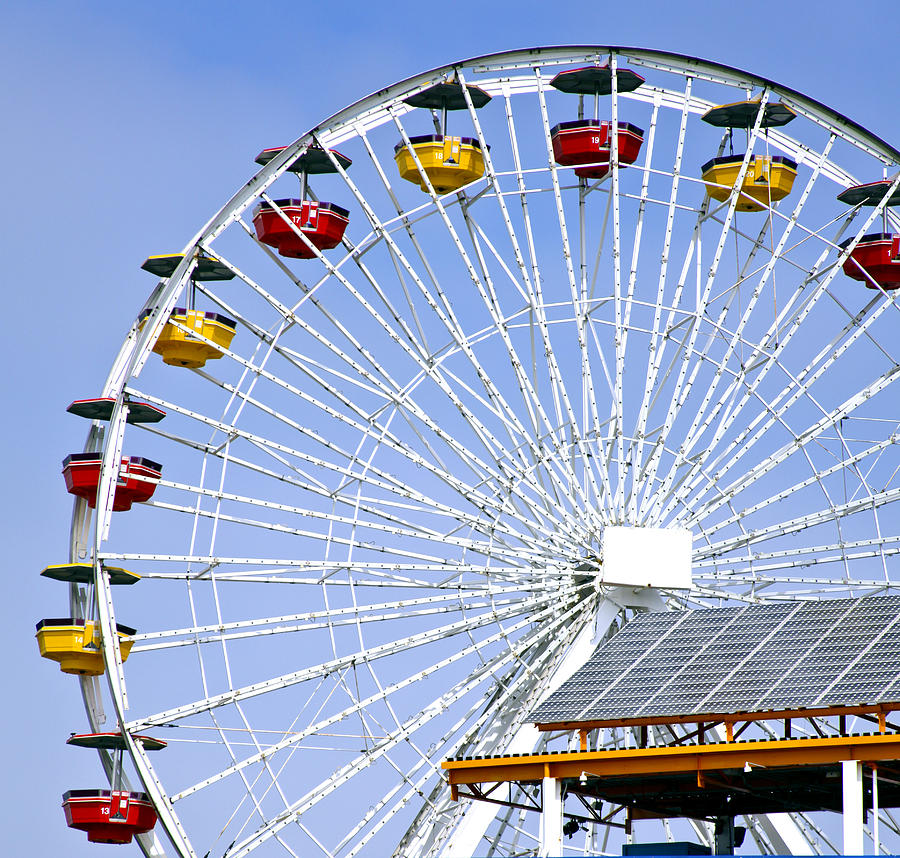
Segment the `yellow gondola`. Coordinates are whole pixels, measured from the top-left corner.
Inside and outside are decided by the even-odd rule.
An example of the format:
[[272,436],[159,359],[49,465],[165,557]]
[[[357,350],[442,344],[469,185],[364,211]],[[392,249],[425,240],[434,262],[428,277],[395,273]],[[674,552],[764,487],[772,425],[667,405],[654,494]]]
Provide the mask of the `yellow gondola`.
[[[484,160],[480,144],[474,138],[436,135],[425,135],[410,138],[411,146],[436,192],[443,193],[454,191],[484,175]],[[395,145],[395,160],[402,178],[419,185],[422,190],[428,190],[412,155],[404,143]]]
[[[87,621],[77,618],[64,618],[62,619],[43,619],[36,626],[37,631],[36,635],[41,656],[59,663],[61,672],[80,675],[103,675],[104,665],[100,644],[99,629],[93,621]],[[126,660],[133,644],[131,636],[135,634],[135,629],[117,624],[117,630],[122,661]]]
[[403,100],[409,106],[440,112],[439,133],[411,137],[408,144],[415,153],[415,159],[404,141],[394,146],[394,157],[402,178],[416,184],[426,193],[429,188],[416,163],[417,158],[435,192],[441,194],[455,191],[485,175],[484,156],[480,142],[472,137],[451,136],[447,134],[447,113],[454,110],[479,109],[490,101],[491,96],[479,87],[471,85],[464,86],[455,80],[438,83]]
[[[154,346],[153,351],[161,355],[165,364],[191,368],[201,368],[208,360],[222,358],[223,350],[229,347],[235,334],[236,322],[218,313],[182,308],[175,308]],[[208,344],[188,331],[183,330],[179,325],[189,329],[212,343]],[[139,327],[143,326],[150,312],[146,310],[141,319]]]
[[[740,190],[736,210],[745,212],[760,211],[787,196],[791,191],[797,172],[797,163],[788,158],[779,156],[751,156]],[[707,195],[716,200],[723,202],[728,200],[735,185],[745,156],[741,154],[714,158],[704,164],[701,169]]]

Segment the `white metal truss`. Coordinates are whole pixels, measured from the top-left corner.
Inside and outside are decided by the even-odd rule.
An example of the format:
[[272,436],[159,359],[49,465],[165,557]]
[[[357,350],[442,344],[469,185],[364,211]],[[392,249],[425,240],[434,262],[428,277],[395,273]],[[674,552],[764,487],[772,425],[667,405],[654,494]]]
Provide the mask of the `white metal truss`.
[[[157,833],[138,838],[146,856],[351,855],[537,854],[540,837],[528,795],[508,807],[452,801],[439,766],[449,755],[520,753],[566,739],[538,734],[527,714],[635,610],[891,592],[900,576],[899,294],[847,278],[842,267],[864,234],[900,229],[885,200],[870,208],[845,207],[834,199],[846,187],[891,176],[890,192],[900,187],[900,152],[844,117],[792,90],[739,70],[660,51],[584,46],[501,53],[426,72],[367,97],[303,134],[257,172],[185,246],[184,259],[153,290],[112,367],[102,393],[116,400],[110,422],[92,424],[84,449],[103,453],[96,512],[76,501],[71,528],[71,560],[94,563],[94,584],[70,587],[70,613],[98,619],[109,686],[82,679],[89,728],[125,731],[136,781],[150,794],[161,817]],[[634,163],[624,162],[618,134],[611,133],[606,176],[583,179],[555,161],[551,127],[585,113],[585,102],[550,85],[559,70],[609,64],[612,94],[596,99],[600,119],[644,127],[643,147]],[[691,528],[694,538],[692,591],[610,588],[602,582],[603,533],[611,525]],[[493,100],[478,110],[468,90],[448,129],[480,146],[485,175],[453,191],[437,188],[413,138],[440,128],[440,118],[403,101],[441,81],[480,86]],[[727,149],[739,154],[738,185],[756,157],[788,156],[799,164],[796,186],[787,199],[743,213],[736,191],[720,202],[707,197],[699,165]],[[313,145],[340,149],[353,165],[329,155],[334,171],[304,185],[309,198],[349,208],[350,224],[338,247],[322,250],[285,213],[293,160]],[[235,320],[235,340],[199,370],[165,365],[152,352],[173,309],[191,303]],[[774,815],[747,821],[760,851],[835,851],[837,840],[817,818]],[[787,127],[766,129],[760,111],[749,129],[724,134],[700,119],[711,106],[749,99],[786,102],[799,117]],[[149,503],[113,514],[120,456],[141,454],[163,463],[163,474]],[[311,258],[286,259],[256,239],[255,204],[268,204]],[[617,848],[616,808],[578,844],[564,840],[565,854]],[[168,412],[159,425],[126,425],[130,402],[139,398]],[[143,576],[127,593],[110,586],[102,562],[118,562]],[[212,254],[236,276],[228,282],[197,280],[198,256]],[[394,148],[410,157],[425,190],[402,180],[391,162]],[[116,620],[139,628],[127,662],[116,644]],[[170,746],[151,760],[134,735],[157,732]],[[643,87],[623,92],[615,72],[627,66],[647,77]],[[900,838],[895,818],[883,811],[870,839]],[[595,740],[620,747],[630,736],[609,730]],[[207,337],[176,321],[174,329],[212,347]]]

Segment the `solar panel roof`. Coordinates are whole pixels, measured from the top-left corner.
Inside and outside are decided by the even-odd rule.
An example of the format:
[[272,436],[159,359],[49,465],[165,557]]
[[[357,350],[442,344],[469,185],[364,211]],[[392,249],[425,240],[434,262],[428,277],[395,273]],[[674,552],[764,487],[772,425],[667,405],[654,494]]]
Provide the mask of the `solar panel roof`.
[[640,613],[600,647],[578,671],[530,714],[531,720],[540,724],[615,721],[869,705],[900,702],[900,596],[776,603],[686,611]]

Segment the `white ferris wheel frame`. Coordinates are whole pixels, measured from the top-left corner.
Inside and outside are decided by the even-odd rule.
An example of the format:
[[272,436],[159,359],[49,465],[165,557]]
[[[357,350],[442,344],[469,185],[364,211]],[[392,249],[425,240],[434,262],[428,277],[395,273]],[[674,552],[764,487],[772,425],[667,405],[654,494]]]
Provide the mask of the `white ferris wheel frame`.
[[[107,577],[101,573],[102,546],[109,534],[116,477],[125,432],[129,384],[140,375],[152,348],[181,295],[188,288],[197,250],[213,253],[215,239],[228,227],[239,223],[253,202],[260,200],[273,203],[268,190],[289,164],[313,142],[329,150],[351,139],[361,139],[378,165],[365,133],[386,124],[394,124],[407,148],[411,139],[400,120],[411,109],[398,99],[454,75],[462,84],[473,81],[505,104],[515,153],[517,134],[510,100],[523,93],[537,95],[548,146],[547,166],[562,232],[565,262],[574,302],[586,301],[584,269],[591,263],[570,248],[560,176],[549,149],[550,125],[545,95],[552,69],[578,63],[609,62],[613,69],[624,60],[637,69],[681,73],[685,86],[681,92],[648,85],[628,94],[627,99],[652,105],[653,117],[646,139],[647,152],[652,152],[657,116],[662,107],[680,111],[681,118],[670,200],[661,202],[669,208],[660,278],[674,261],[669,255],[679,182],[685,171],[682,161],[688,117],[701,114],[714,104],[691,93],[694,81],[718,83],[747,91],[759,90],[764,102],[777,95],[788,100],[795,111],[831,134],[821,151],[812,151],[776,128],[766,131],[771,144],[813,172],[790,214],[774,213],[784,226],[779,240],[760,279],[765,285],[795,229],[805,236],[799,215],[815,182],[821,175],[845,188],[859,181],[828,158],[835,140],[847,141],[886,168],[900,163],[900,152],[851,121],[803,95],[746,72],[691,57],[644,49],[604,46],[583,46],[562,48],[538,48],[486,56],[435,69],[388,87],[342,110],[287,146],[242,187],[184,248],[184,257],[170,278],[161,281],[144,306],[151,312],[143,327],[133,327],[114,362],[101,395],[115,398],[114,411],[105,431],[96,422],[89,433],[84,450],[102,449],[101,479],[96,511],[92,516],[85,501],[76,499],[72,517],[71,561],[93,560],[95,568],[94,590],[103,639],[103,650],[114,718],[122,728],[138,777],[158,810],[161,826],[175,853],[186,858],[197,855],[163,784],[159,781],[142,745],[133,738],[137,730],[166,722],[174,714],[170,710],[149,718],[129,719],[125,675],[116,639],[114,601]],[[697,524],[687,509],[676,509],[673,488],[715,482],[726,470],[724,457],[712,463],[697,459],[686,472],[657,475],[664,445],[648,442],[651,428],[647,424],[652,386],[647,383],[635,438],[620,432],[610,445],[610,469],[619,474],[615,487],[575,486],[571,489],[587,499],[606,498],[611,512],[626,518],[667,522],[687,527]],[[607,214],[611,209],[616,327],[623,335],[617,339],[614,365],[608,369],[616,411],[607,422],[595,415],[595,423],[622,423],[625,348],[634,298],[634,266],[630,268],[620,220],[620,203],[626,194],[619,179],[617,136],[613,133]],[[444,827],[425,829],[405,842],[403,855],[434,854],[431,850],[443,848],[444,855],[471,855],[493,818],[496,809],[488,805],[450,812],[446,795],[441,806],[451,817]],[[563,659],[547,656],[551,677],[544,693],[555,687],[581,663],[624,604],[644,607],[664,604],[659,594],[652,590],[642,595],[620,593],[621,601],[601,601],[597,616],[582,619],[583,629]],[[392,232],[421,213],[406,211],[397,202],[398,216],[392,224],[382,220],[337,160],[334,167],[370,220],[371,230],[355,247],[357,265],[370,243],[393,243]],[[533,727],[520,723],[522,712],[506,711],[491,724],[483,723],[492,752],[510,752],[533,747],[538,737]],[[707,274],[702,278],[698,267],[696,287],[699,302],[708,302],[736,213],[736,195],[715,210],[723,227]],[[787,818],[763,818],[758,821],[770,843],[787,851],[807,851],[811,846],[801,823]],[[732,496],[801,449],[806,440],[799,437],[725,487],[710,507],[727,506]],[[900,368],[896,366],[857,391],[856,395],[821,415],[819,422],[808,430],[831,425],[891,384]],[[468,113],[485,156],[486,194],[494,194],[506,219],[510,237],[516,242],[490,152],[470,96],[466,93]],[[625,497],[623,474],[630,448],[642,462],[646,447],[655,447],[647,462],[645,485],[657,481],[661,488]],[[800,394],[786,388],[770,421],[749,425],[733,439],[723,455],[733,455],[767,430]],[[431,188],[425,206],[431,206],[450,233],[474,283],[483,267],[465,248],[445,209],[443,198]],[[852,559],[879,553],[882,559],[900,550],[888,537],[878,546],[867,540],[817,547],[822,552],[834,551]],[[824,346],[806,378],[796,379],[800,389],[815,383],[849,345],[843,332]],[[839,253],[838,261],[818,284],[819,294],[837,274],[854,245],[879,217],[887,217],[898,227],[894,214],[885,215],[883,202],[869,211],[853,232],[856,240]],[[711,402],[716,387],[711,385],[687,433],[695,444],[719,417],[719,404]],[[98,731],[104,717],[101,689],[96,679],[82,678],[81,685],[90,727]],[[261,838],[273,837],[303,809],[295,803],[257,835],[227,854],[232,858],[246,855]],[[694,555],[694,567],[701,570],[722,562],[716,557],[740,544],[740,536],[699,548]],[[811,302],[782,310],[781,336],[788,339],[800,326],[813,306]],[[765,556],[772,569],[782,571],[805,565],[803,557],[784,549]],[[865,336],[866,327],[895,305],[875,292],[857,336]],[[304,301],[329,277],[348,282],[342,268],[316,249],[315,255],[326,267],[323,279],[307,290]],[[874,501],[872,492],[822,511],[822,516],[847,514]],[[169,854],[156,834],[138,838],[144,854],[155,857]],[[750,133],[738,183],[744,178],[753,146],[761,131],[761,110]],[[817,524],[815,513],[780,523],[782,534]],[[517,249],[517,263],[526,282],[537,260],[529,260],[527,248]],[[694,381],[685,361],[675,388],[686,396]],[[612,127],[617,127],[620,99],[613,74],[611,107]],[[718,425],[723,434],[740,415],[740,405],[733,405]],[[776,356],[740,394],[751,399]],[[85,609],[85,592],[71,585],[71,610]],[[664,437],[677,416],[673,403],[657,436]],[[900,497],[900,489],[891,489],[874,498],[881,505]],[[656,306],[655,331],[663,314],[677,315],[676,310],[659,302]],[[534,694],[544,674],[522,681],[524,690]],[[731,332],[730,349],[737,349],[743,341],[740,329]],[[267,690],[262,682],[259,687],[246,687],[237,693],[252,696]],[[643,171],[643,200],[652,171],[648,165]],[[555,405],[577,422],[569,402]],[[562,372],[554,364],[551,346],[547,355],[551,374]],[[113,765],[108,753],[100,752],[108,775]],[[652,372],[672,372],[661,365],[661,349]],[[591,367],[584,365],[583,378],[593,386]],[[769,357],[759,349],[751,359],[764,363]],[[724,361],[717,368],[717,379],[729,373]],[[492,319],[499,330],[508,322],[496,314]],[[684,281],[692,261],[686,259],[681,276]],[[380,176],[391,194],[391,183],[383,170]],[[687,348],[695,350],[698,326]],[[294,676],[279,679],[283,685],[299,680]],[[395,245],[394,254],[403,263],[403,251]],[[900,186],[900,174],[890,186],[893,192]],[[520,182],[524,173],[521,163],[516,164]],[[532,392],[535,409],[544,407]],[[409,265],[404,273],[413,278],[416,274]],[[296,308],[283,308],[287,314],[296,314]],[[635,227],[640,242],[641,219]],[[559,450],[544,454],[561,458]],[[491,241],[482,233],[483,248]],[[339,771],[338,778],[353,774]]]

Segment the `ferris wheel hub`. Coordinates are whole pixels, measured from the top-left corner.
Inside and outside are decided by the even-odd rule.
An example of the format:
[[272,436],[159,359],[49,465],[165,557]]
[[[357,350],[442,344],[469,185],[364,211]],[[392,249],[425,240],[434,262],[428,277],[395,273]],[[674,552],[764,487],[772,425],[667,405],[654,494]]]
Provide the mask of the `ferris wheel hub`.
[[692,585],[691,563],[692,535],[690,530],[682,528],[666,528],[619,526],[610,526],[605,529],[603,537],[603,561],[600,571],[604,583],[666,589],[690,589]]

